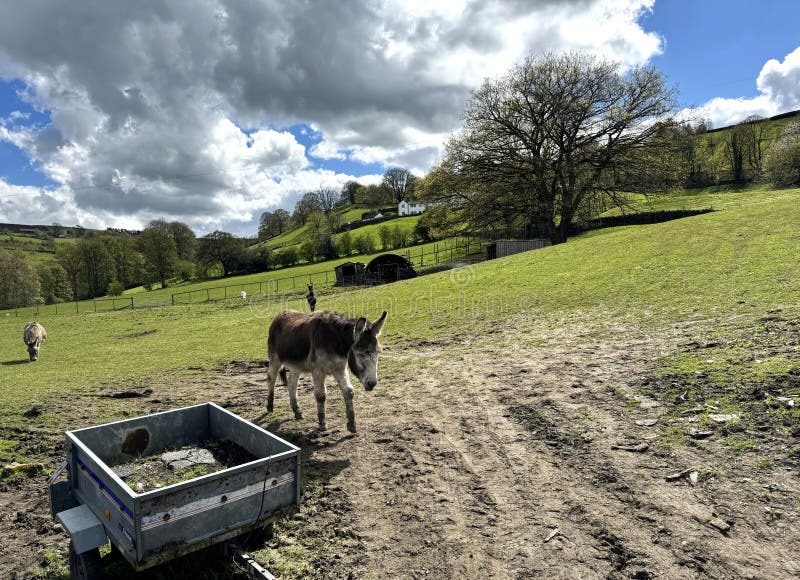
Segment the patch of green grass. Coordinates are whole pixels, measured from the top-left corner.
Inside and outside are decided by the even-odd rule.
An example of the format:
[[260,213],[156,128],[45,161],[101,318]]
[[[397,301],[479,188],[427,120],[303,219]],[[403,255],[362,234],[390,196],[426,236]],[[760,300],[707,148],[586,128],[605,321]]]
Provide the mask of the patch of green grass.
[[14,450],[18,447],[20,441],[4,439],[0,439],[0,462],[10,462],[13,458],[13,454]]
[[38,569],[31,571],[34,578],[46,578],[49,580],[68,580],[70,577],[69,567],[65,556],[54,551],[49,551],[44,553],[42,562]]
[[774,464],[769,458],[763,458],[757,463],[756,468],[759,470],[767,471],[774,469]]
[[729,449],[734,452],[742,452],[757,451],[759,448],[757,441],[748,438],[740,434],[736,434],[727,437],[724,442]]
[[685,434],[683,428],[679,426],[670,426],[663,431],[659,436],[657,440],[658,445],[666,449],[671,449],[685,445]]

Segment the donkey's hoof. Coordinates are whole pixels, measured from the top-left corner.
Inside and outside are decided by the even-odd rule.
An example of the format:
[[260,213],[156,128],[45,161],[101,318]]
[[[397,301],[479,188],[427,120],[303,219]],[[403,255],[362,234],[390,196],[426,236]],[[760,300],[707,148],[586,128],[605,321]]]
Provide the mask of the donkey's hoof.
[[327,431],[327,426],[325,423],[321,423],[318,427],[318,431],[323,432]]
[[348,423],[347,426],[348,431],[351,433],[356,433],[356,427],[355,423]]
[[294,411],[295,419],[299,420],[304,418],[302,412],[298,411]]
[[267,411],[268,413],[272,413],[274,410],[274,406],[272,405],[267,405]]

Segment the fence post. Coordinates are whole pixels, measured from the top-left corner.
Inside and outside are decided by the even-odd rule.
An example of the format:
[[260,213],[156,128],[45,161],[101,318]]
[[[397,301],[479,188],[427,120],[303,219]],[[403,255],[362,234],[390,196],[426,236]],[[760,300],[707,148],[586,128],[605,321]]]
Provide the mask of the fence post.
[[55,312],[57,316],[58,313],[58,304],[56,301],[55,306]]
[[94,311],[96,314],[97,310],[97,301],[95,300],[93,300]]
[[131,309],[132,311],[135,307],[134,302],[134,297],[132,294],[130,298],[131,302]]
[[75,303],[76,307],[76,314],[80,313],[78,308],[79,303],[76,299]]
[[210,301],[210,297],[209,290],[207,287],[206,291],[207,295],[207,300],[206,300],[207,302]]
[[175,304],[175,295],[173,292],[171,295],[171,303],[173,307]]

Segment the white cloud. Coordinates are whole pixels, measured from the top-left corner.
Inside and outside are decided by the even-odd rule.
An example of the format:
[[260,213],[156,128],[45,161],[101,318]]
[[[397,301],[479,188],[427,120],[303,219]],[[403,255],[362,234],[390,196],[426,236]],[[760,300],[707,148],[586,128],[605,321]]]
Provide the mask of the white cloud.
[[[397,0],[338,2],[323,0],[303,2],[216,0],[133,2],[85,0],[77,4],[52,1],[20,3],[0,18],[0,78],[24,80],[23,98],[37,109],[50,112],[51,125],[33,127],[14,114],[0,123],[0,139],[18,145],[59,187],[35,194],[41,200],[27,209],[14,202],[0,204],[0,222],[39,215],[34,221],[80,222],[84,225],[141,226],[154,217],[182,219],[203,233],[213,228],[250,229],[261,211],[288,204],[304,191],[326,184],[339,186],[354,176],[313,169],[309,158],[406,166],[421,174],[437,159],[445,136],[458,127],[468,93],[487,76],[498,76],[531,52],[583,49],[617,59],[625,65],[642,64],[660,51],[662,40],[638,26],[639,15],[653,6],[653,0],[526,0],[433,2]],[[275,129],[300,124],[310,125],[320,138],[308,152],[290,133]]]
[[756,81],[756,86],[761,94],[752,98],[714,98],[703,105],[691,111],[685,111],[684,114],[710,119],[715,127],[724,127],[740,122],[750,116],[770,117],[782,113],[800,109],[800,46],[782,60],[770,59],[764,64]]

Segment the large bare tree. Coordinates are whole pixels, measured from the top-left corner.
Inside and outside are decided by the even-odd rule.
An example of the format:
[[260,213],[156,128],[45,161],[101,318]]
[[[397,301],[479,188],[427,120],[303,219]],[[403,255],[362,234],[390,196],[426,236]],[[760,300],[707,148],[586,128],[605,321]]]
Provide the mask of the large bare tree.
[[664,164],[659,162],[660,137],[664,135],[665,117],[674,107],[674,91],[667,88],[660,72],[652,67],[635,68],[623,73],[619,64],[578,52],[530,57],[500,79],[488,79],[472,95],[464,114],[464,128],[448,141],[445,160],[438,169],[441,187],[433,187],[436,197],[450,202],[451,207],[464,211],[478,221],[502,217],[510,221],[521,218],[527,226],[539,226],[556,244],[566,241],[573,218],[583,203],[615,195],[616,191],[637,190],[656,184]]
[[392,196],[398,204],[405,199],[409,199],[414,189],[414,176],[409,170],[399,167],[394,167],[389,169],[384,173],[382,181],[383,186]]

